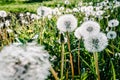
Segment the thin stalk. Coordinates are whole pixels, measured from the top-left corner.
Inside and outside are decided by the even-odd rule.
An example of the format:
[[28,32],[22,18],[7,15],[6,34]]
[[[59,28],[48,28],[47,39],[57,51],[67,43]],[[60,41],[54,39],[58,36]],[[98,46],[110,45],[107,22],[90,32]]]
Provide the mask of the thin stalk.
[[63,76],[64,64],[64,42],[62,42],[61,47],[62,45],[61,56],[61,80],[63,80]]
[[58,76],[57,78],[57,73],[55,71],[52,67],[51,65],[50,70],[53,75],[55,79],[55,80],[59,80]]
[[80,76],[80,56],[79,58],[80,54],[80,49],[79,51],[80,47],[80,41],[79,39],[78,46],[78,73]]
[[99,68],[98,63],[98,53],[96,52],[92,54],[94,55],[94,57],[95,67],[97,76],[97,80],[100,80]]
[[71,51],[70,42],[69,33],[67,31],[66,35],[67,33],[67,38],[68,48],[70,56],[70,61],[72,74],[72,80],[74,80],[74,68],[73,64]]

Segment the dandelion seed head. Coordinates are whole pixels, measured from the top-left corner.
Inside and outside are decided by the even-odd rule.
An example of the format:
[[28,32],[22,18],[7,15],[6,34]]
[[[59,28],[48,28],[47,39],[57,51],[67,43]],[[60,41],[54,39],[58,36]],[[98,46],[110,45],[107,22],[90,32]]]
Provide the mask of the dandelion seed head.
[[26,15],[29,16],[30,16],[30,12],[26,12]]
[[5,80],[45,80],[49,74],[49,72],[50,62],[48,61],[49,55],[43,48],[43,47],[36,45],[38,44],[32,43],[28,43],[28,44],[24,46],[19,44],[12,44],[3,48],[0,53],[0,79]]
[[118,36],[117,35],[115,31],[109,31],[107,34],[107,38],[110,39],[114,39]]
[[108,42],[107,38],[105,34],[100,32],[101,33],[95,34],[97,35],[87,37],[84,41],[84,45],[87,51],[88,50],[90,52],[100,52],[106,48],[108,44]]
[[0,13],[0,17],[6,17],[7,15],[6,11],[1,10]]
[[48,7],[42,6],[40,6],[37,10],[37,14],[42,17],[44,16],[44,17],[49,15],[52,14],[52,9]]
[[119,21],[117,19],[113,19],[109,21],[108,24],[109,27],[115,27],[119,25]]
[[10,26],[10,22],[11,21],[7,20],[6,19],[5,24],[6,27]]
[[66,31],[71,32],[74,30],[75,30],[75,29],[77,26],[77,19],[71,14],[65,14],[67,15],[60,16],[57,21],[57,28],[62,32],[68,32]]
[[79,29],[79,31],[82,37],[83,36],[85,38],[89,36],[90,35],[94,35],[100,32],[100,26],[97,22],[93,21],[87,21],[83,23],[82,23]]
[[69,6],[70,2],[69,0],[65,0],[64,2],[67,6],[68,4]]

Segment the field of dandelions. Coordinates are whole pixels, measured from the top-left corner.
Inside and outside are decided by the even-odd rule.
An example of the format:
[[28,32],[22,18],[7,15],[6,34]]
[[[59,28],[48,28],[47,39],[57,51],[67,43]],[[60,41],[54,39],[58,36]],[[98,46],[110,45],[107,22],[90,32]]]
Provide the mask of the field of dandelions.
[[[120,22],[120,2],[116,0],[111,1],[107,0],[101,1],[92,0],[89,2],[78,0],[63,0],[59,1],[54,0],[54,1],[43,2],[35,5],[39,6],[37,7],[32,3],[30,8],[26,3],[26,8],[18,8],[17,10],[13,4],[13,7],[8,7],[4,9],[3,4],[0,9],[0,80],[120,80]],[[25,9],[28,7],[30,9]],[[20,5],[16,6],[17,7]]]

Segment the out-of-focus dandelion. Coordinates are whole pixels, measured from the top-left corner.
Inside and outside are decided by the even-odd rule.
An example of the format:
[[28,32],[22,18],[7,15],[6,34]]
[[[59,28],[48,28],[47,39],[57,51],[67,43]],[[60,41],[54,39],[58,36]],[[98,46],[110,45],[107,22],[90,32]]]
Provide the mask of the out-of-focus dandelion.
[[113,19],[109,21],[108,24],[109,27],[115,27],[119,25],[119,21],[117,19]]
[[106,48],[108,44],[108,41],[106,35],[104,33],[100,32],[101,33],[96,33],[98,34],[94,33],[97,35],[87,37],[84,41],[84,45],[87,51],[88,50],[90,52],[100,52]]
[[67,15],[60,16],[57,21],[57,28],[62,32],[68,32],[66,31],[71,32],[74,30],[75,30],[75,29],[77,26],[77,19],[71,14],[65,14]]
[[2,22],[0,22],[0,27],[1,29],[4,25],[4,23]]
[[44,17],[50,15],[48,14],[52,14],[52,9],[48,7],[42,6],[41,6],[37,9],[37,13],[40,17]]
[[77,28],[74,33],[74,34],[77,39],[81,39],[81,35],[79,31],[79,28]]
[[82,35],[84,39],[85,38],[89,36],[90,34],[91,36],[96,34],[100,32],[100,26],[97,22],[93,21],[87,21],[83,23],[82,23],[80,27],[79,26],[79,31],[81,35],[81,37]]
[[10,21],[8,20],[6,20],[5,23],[4,23],[6,27],[10,26]]
[[0,17],[6,17],[7,15],[6,11],[1,10],[0,13]]
[[110,39],[114,39],[118,36],[117,35],[115,31],[109,31],[107,34],[107,38]]
[[64,2],[67,6],[68,4],[69,6],[70,2],[69,0],[65,0]]
[[48,61],[49,56],[48,52],[43,49],[44,48],[33,43],[28,43],[26,46],[22,47],[24,45],[16,44],[12,44],[3,48],[3,49],[0,53],[0,79],[3,80],[45,80],[49,74],[49,70],[50,64],[49,59]]

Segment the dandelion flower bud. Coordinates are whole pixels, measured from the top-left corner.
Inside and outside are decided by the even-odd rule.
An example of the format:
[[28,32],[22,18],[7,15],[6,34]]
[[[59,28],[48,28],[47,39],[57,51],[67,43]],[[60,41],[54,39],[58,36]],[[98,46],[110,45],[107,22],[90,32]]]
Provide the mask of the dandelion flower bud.
[[43,47],[37,45],[33,43],[30,43],[26,45],[27,46],[21,47],[24,45],[16,44],[12,44],[3,48],[3,49],[0,53],[0,79],[3,80],[45,80],[49,74],[49,72],[50,62],[48,61],[49,55],[43,48]]
[[58,20],[57,21],[57,28],[62,32],[68,32],[66,31],[71,32],[74,30],[75,30],[75,29],[77,26],[77,19],[71,14],[65,14],[67,15],[60,16]]

